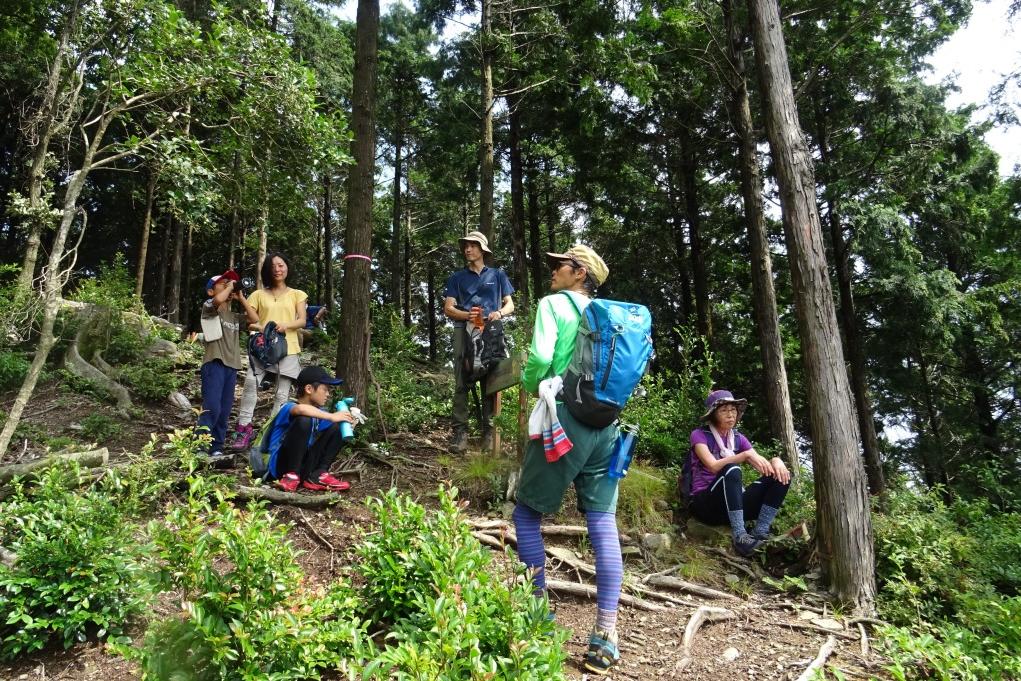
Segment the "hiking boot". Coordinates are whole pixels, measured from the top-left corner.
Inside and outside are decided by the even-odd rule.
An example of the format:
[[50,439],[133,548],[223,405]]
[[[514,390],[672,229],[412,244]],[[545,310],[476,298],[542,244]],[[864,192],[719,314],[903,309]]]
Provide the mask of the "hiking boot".
[[449,446],[451,453],[460,453],[467,450],[468,442],[468,438],[466,430],[458,429],[454,433]]
[[296,473],[291,472],[286,474],[276,481],[276,485],[278,486],[286,492],[292,493],[296,491],[301,483],[300,479]]
[[495,438],[494,431],[491,429],[484,432],[482,438],[481,447],[482,451],[487,452],[492,451],[495,443]]
[[584,668],[598,675],[606,675],[619,661],[620,655],[617,643],[617,637],[615,632],[611,634],[603,630],[594,630],[590,635],[588,649],[584,657]]
[[236,429],[236,437],[232,443],[231,448],[237,451],[241,451],[249,449],[256,435],[253,425],[250,423],[243,425],[238,425]]
[[763,542],[750,534],[745,533],[733,542],[734,549],[741,557],[750,557],[761,544]]
[[320,475],[317,482],[332,491],[342,491],[350,489],[350,482],[340,480],[328,472],[327,472]]

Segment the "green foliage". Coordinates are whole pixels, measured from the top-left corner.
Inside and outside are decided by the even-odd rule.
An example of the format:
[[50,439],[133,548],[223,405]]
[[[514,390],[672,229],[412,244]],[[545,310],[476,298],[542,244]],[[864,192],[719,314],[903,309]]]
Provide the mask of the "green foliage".
[[421,506],[391,490],[379,499],[369,499],[369,505],[379,523],[379,531],[365,537],[356,551],[361,559],[356,569],[363,579],[363,608],[372,622],[390,625],[389,644],[380,656],[366,667],[366,674],[375,678],[453,680],[483,676],[493,679],[563,679],[564,643],[567,634],[547,619],[548,603],[532,596],[530,587],[516,582],[513,574],[501,575],[492,562],[491,553],[472,538],[455,499],[456,491],[439,488],[439,510],[430,514]]
[[139,363],[131,363],[121,367],[119,373],[120,380],[124,383],[136,394],[146,400],[153,401],[161,400],[180,388],[187,381],[184,377],[175,372],[175,365],[173,360],[166,358],[154,357]]
[[[639,425],[639,434],[636,456],[664,465],[680,466],[689,448],[689,431],[697,426],[706,394],[712,389],[715,360],[706,347],[704,361],[689,360],[679,372],[666,369],[645,376],[639,386],[645,395],[638,393],[630,400],[621,416],[622,422]],[[686,330],[684,348],[690,348],[705,341]]]
[[371,354],[372,365],[377,384],[372,387],[371,402],[363,402],[360,396],[356,396],[366,412],[372,414],[366,407],[379,397],[389,430],[414,431],[435,423],[435,417],[449,409],[450,394],[445,379],[440,386],[420,377],[425,367],[417,361],[423,350],[415,341],[411,329],[404,327],[397,315],[388,308],[377,310],[373,318],[374,333]]
[[1015,652],[1021,644],[1021,569],[1021,514],[994,514],[988,502],[945,502],[940,489],[926,493],[898,489],[891,494],[889,512],[875,515],[877,570],[880,586],[880,611],[897,626],[888,631],[890,655],[894,662],[891,671],[897,678],[979,679],[1013,677],[1021,671]]
[[363,627],[350,615],[358,602],[352,590],[341,580],[324,589],[309,589],[284,526],[277,523],[262,505],[252,505],[246,510],[234,507],[210,479],[194,475],[201,438],[191,438],[181,431],[169,443],[191,470],[186,504],[175,507],[163,520],[149,524],[159,561],[151,579],[156,590],[180,593],[183,615],[152,623],[139,656],[146,678],[167,681],[181,679],[316,679],[323,668],[343,669],[362,644]]
[[501,501],[504,497],[509,474],[518,466],[514,459],[498,456],[494,456],[487,452],[471,454],[456,460],[452,474],[453,481],[464,497],[474,501],[484,508],[489,504]]
[[82,472],[76,466],[50,469],[40,476],[38,486],[30,492],[21,484],[16,484],[14,497],[0,507],[0,542],[18,556],[14,567],[0,566],[0,656],[7,659],[41,648],[51,640],[58,640],[66,648],[91,636],[102,637],[119,634],[130,617],[141,611],[145,595],[139,584],[141,548],[136,536],[139,527],[128,521],[114,485],[109,484],[79,494],[68,490],[82,483]]
[[0,349],[0,390],[8,390],[18,388],[21,384],[27,374],[30,364],[21,353],[14,352]]
[[84,395],[90,395],[102,401],[108,401],[112,398],[107,390],[102,386],[87,378],[78,375],[66,369],[60,369],[57,373],[61,383],[61,387],[73,393]]
[[617,519],[623,526],[636,531],[655,532],[667,530],[670,524],[668,513],[657,508],[657,503],[668,504],[674,485],[670,482],[677,477],[670,472],[649,466],[642,466],[632,463],[626,476],[620,480],[617,507]]
[[70,297],[74,300],[110,308],[120,311],[133,311],[145,313],[141,303],[134,295],[135,281],[134,276],[129,270],[126,257],[121,253],[117,253],[111,262],[100,265],[97,277],[83,279],[75,293]]
[[100,443],[118,437],[123,431],[123,426],[112,418],[103,414],[96,412],[88,415],[81,419],[82,434],[91,441]]

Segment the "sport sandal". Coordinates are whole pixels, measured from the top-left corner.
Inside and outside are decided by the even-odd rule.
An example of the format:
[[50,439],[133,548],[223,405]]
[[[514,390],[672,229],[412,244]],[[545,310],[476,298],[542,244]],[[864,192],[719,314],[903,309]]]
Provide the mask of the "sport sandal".
[[591,634],[589,640],[589,646],[584,659],[584,668],[598,675],[605,675],[618,663],[620,656],[615,635],[609,635],[605,630],[594,630]]

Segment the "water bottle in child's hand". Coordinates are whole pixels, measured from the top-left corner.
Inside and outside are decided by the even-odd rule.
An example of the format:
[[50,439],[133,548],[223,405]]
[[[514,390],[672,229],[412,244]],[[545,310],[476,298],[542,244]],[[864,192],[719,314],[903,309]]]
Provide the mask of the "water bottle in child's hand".
[[[354,438],[353,425],[346,421],[340,421],[340,432],[343,441],[348,441]],[[350,412],[350,408],[354,403],[354,397],[347,397],[339,400],[336,404],[336,412]]]
[[637,436],[638,426],[621,425],[611,458],[608,474],[610,478],[619,479],[625,477],[633,457]]

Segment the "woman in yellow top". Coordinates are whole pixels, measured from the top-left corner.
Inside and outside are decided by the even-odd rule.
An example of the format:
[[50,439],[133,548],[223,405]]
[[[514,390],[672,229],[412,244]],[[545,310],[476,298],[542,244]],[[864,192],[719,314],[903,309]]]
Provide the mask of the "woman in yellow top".
[[274,367],[265,367],[250,356],[241,399],[233,449],[244,450],[250,447],[255,436],[252,420],[257,399],[257,375],[261,381],[267,372],[277,374],[277,385],[271,417],[289,398],[290,390],[301,369],[298,357],[300,350],[298,331],[306,325],[306,306],[307,294],[302,291],[288,287],[286,282],[289,267],[287,259],[281,253],[271,253],[265,258],[260,272],[263,288],[252,293],[248,300],[249,304],[258,314],[260,320],[249,328],[260,332],[269,321],[275,322],[277,330],[286,334],[288,354]]

